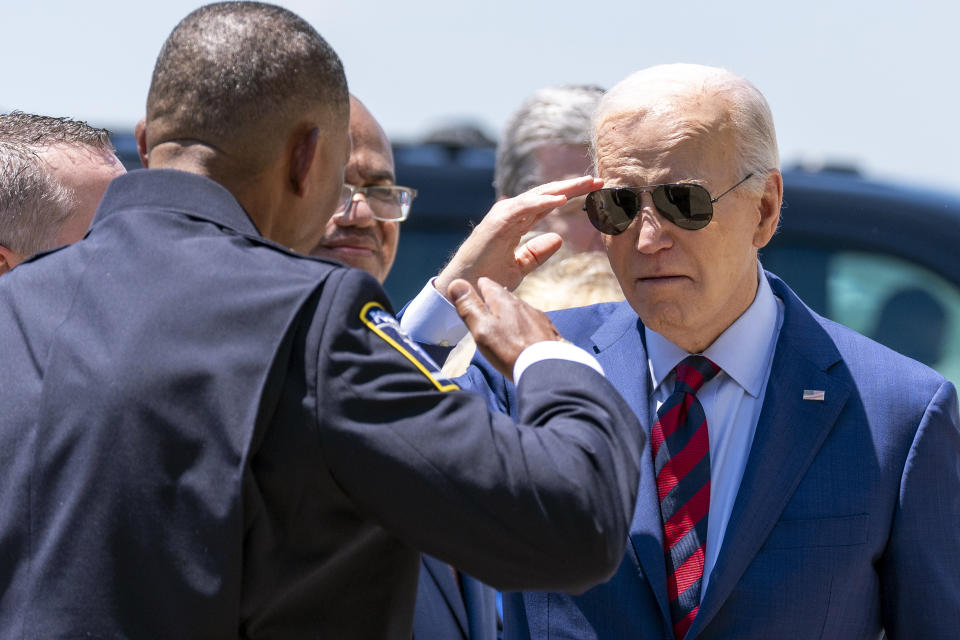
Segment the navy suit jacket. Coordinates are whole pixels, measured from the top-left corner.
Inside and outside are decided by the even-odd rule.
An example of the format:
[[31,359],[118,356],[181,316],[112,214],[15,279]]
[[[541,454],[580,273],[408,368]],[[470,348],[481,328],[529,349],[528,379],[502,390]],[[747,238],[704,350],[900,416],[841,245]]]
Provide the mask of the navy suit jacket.
[[[757,429],[722,548],[688,638],[876,638],[884,628],[889,638],[956,638],[960,627],[960,431],[955,387],[939,374],[809,310],[782,281],[767,273],[774,292],[785,304],[784,320]],[[613,579],[580,595],[540,592],[504,595],[504,638],[671,639],[660,517],[650,453],[646,451],[627,553]],[[564,337],[593,353],[649,432],[649,381],[641,322],[628,303],[614,303],[557,312],[551,317]],[[492,406],[515,414],[515,389],[479,359],[463,378],[466,386],[485,391]],[[824,401],[803,400],[803,390],[823,390]]]
[[153,170],[133,172],[110,183],[86,240],[18,266],[0,282],[0,638],[26,638],[279,638],[410,639],[421,549],[504,588],[584,589],[609,577],[623,552],[637,482],[642,433],[631,410],[602,376],[581,364],[553,361],[533,364],[520,382],[523,427],[489,410],[483,399],[427,377],[428,367],[397,329],[381,286],[360,270],[295,254],[261,236],[238,202],[219,184],[186,172]]
[[426,554],[422,558],[414,619],[414,640],[496,640],[498,636],[498,616],[496,602],[496,590],[460,571],[460,580],[462,587],[458,586],[449,565]]

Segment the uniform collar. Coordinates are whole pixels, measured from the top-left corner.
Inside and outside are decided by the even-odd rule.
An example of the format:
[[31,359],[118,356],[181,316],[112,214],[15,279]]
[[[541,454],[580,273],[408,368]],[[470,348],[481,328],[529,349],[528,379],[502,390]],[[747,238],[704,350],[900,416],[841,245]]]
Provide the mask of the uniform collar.
[[147,169],[132,171],[113,180],[106,191],[94,219],[94,224],[128,209],[154,209],[174,212],[209,221],[244,234],[260,236],[258,229],[249,216],[230,192],[217,182],[196,174],[168,169]]
[[[782,317],[777,301],[758,263],[758,289],[753,302],[743,314],[714,341],[703,353],[749,394],[756,399],[762,390],[770,358],[773,354]],[[690,354],[651,329],[644,327],[653,391],[660,386],[677,365]]]

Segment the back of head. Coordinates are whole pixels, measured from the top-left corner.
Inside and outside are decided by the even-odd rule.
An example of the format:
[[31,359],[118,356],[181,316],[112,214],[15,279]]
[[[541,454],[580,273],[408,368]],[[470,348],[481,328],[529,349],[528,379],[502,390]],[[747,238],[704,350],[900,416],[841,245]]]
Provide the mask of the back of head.
[[25,256],[57,246],[56,236],[73,211],[78,195],[65,186],[46,163],[44,156],[52,150],[67,149],[112,154],[113,147],[106,129],[92,127],[86,123],[70,119],[15,112],[0,115],[0,245]]
[[588,146],[590,141],[590,129],[594,111],[603,93],[603,88],[590,85],[571,85],[540,89],[528,98],[511,117],[498,145],[494,184],[498,197],[513,197],[545,181],[539,174],[534,151],[547,144]]
[[[601,100],[595,114],[591,144],[596,149],[596,136],[600,124],[611,116],[628,113],[644,117],[648,115],[657,115],[717,100],[723,104],[728,125],[734,134],[740,166],[736,172],[740,176],[749,174],[764,175],[771,169],[779,169],[779,155],[772,113],[762,93],[749,81],[725,69],[699,65],[678,63],[651,67],[635,72],[610,89]],[[762,181],[752,181],[743,187],[756,189],[764,187]]]
[[284,132],[301,114],[318,109],[328,109],[331,115],[346,120],[348,112],[347,83],[339,57],[313,27],[293,13],[281,7],[255,2],[223,2],[203,6],[185,17],[174,29],[163,46],[155,65],[147,103],[147,150],[168,141],[199,142],[232,156],[236,162],[257,164],[280,132]]

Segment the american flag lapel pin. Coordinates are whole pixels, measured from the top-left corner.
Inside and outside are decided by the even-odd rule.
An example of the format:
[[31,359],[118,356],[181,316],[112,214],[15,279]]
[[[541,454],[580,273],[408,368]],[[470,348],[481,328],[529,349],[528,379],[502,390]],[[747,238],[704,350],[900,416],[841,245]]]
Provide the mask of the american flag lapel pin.
[[803,400],[808,401],[818,401],[823,402],[825,399],[825,390],[815,390],[805,389],[802,396]]

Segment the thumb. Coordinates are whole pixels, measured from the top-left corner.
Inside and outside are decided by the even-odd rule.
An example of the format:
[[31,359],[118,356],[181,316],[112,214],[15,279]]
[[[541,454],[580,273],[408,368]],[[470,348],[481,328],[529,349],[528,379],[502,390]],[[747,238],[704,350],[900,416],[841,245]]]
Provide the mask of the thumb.
[[457,311],[472,334],[479,324],[490,313],[477,292],[465,279],[455,279],[449,286],[447,291],[448,297],[453,303]]
[[550,232],[539,235],[531,239],[516,251],[515,259],[521,272],[521,277],[524,277],[541,265],[559,250],[562,244],[562,238],[558,234]]

